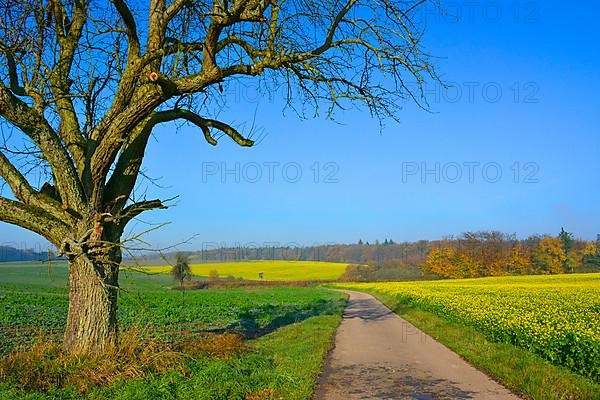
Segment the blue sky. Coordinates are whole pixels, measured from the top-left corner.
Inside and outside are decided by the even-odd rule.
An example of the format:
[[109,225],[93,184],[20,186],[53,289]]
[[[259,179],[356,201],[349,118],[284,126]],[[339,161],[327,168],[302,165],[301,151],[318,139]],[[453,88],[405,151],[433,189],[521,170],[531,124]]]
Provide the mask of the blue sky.
[[[166,126],[157,129],[144,163],[149,175],[158,178],[161,187],[148,187],[148,197],[179,197],[176,207],[146,215],[144,221],[171,223],[146,237],[154,247],[168,246],[198,235],[182,248],[200,248],[207,243],[241,244],[350,242],[390,238],[397,241],[439,238],[468,230],[495,229],[523,236],[538,233],[557,233],[562,226],[582,238],[593,239],[600,230],[600,120],[599,105],[600,79],[597,74],[600,52],[595,18],[600,9],[593,1],[571,6],[561,1],[526,2],[478,2],[470,15],[468,2],[455,2],[449,13],[462,12],[462,19],[428,13],[423,15],[429,27],[427,37],[429,51],[439,57],[438,68],[449,89],[429,85],[431,114],[407,103],[400,115],[401,123],[387,121],[383,132],[364,110],[350,110],[338,114],[336,123],[322,118],[303,121],[284,109],[278,97],[256,101],[251,89],[240,88],[220,116],[231,123],[253,125],[266,135],[256,148],[240,148],[223,138],[217,147],[208,146],[195,128]],[[33,247],[42,240],[22,229],[1,224],[0,238],[23,247]],[[422,176],[421,169],[439,170],[439,183],[433,172]],[[139,221],[131,228],[142,231],[147,226]],[[221,174],[239,168],[237,173]],[[463,176],[455,175],[459,166]],[[469,178],[469,164],[474,174]]]

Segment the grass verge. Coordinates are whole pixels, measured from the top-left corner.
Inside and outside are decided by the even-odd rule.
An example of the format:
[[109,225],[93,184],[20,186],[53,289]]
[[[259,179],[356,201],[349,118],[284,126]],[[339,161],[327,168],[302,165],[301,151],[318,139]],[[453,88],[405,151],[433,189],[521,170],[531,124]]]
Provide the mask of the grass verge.
[[373,292],[371,293],[395,312],[455,352],[499,382],[524,398],[538,400],[600,400],[600,385],[565,368],[553,365],[535,354],[510,344],[491,342],[482,334],[473,328],[449,321],[436,315],[413,306],[400,303],[396,298]]
[[[137,377],[123,377],[105,386],[86,387],[85,392],[75,384],[47,385],[42,392],[25,391],[13,382],[0,382],[0,399],[52,400],[98,399],[199,399],[266,400],[271,399],[304,400],[311,397],[327,351],[331,345],[335,331],[341,320],[341,315],[323,315],[309,318],[301,322],[285,326],[268,335],[247,342],[244,350],[240,355],[235,352],[224,357],[207,352],[205,347],[199,349],[183,349],[186,361],[185,368],[149,368]],[[41,363],[34,362],[32,368]]]

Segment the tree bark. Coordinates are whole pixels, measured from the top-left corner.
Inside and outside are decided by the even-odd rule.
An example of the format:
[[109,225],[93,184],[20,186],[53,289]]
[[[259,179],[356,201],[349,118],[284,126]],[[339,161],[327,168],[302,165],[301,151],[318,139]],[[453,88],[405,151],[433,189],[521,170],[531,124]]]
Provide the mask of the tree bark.
[[106,351],[115,345],[117,341],[117,331],[118,268],[120,261],[120,254],[112,252],[99,261],[82,254],[69,260],[70,301],[66,329],[63,344],[65,350],[72,353],[96,353]]

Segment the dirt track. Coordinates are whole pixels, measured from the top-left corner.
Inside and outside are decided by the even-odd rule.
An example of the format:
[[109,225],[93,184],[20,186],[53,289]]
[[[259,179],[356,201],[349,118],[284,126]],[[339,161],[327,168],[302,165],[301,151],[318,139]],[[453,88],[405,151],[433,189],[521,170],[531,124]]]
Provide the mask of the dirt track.
[[344,315],[343,321],[336,334],[335,346],[328,359],[325,371],[320,380],[314,399],[319,400],[378,399],[413,399],[417,400],[460,399],[515,400],[519,398],[462,359],[456,354],[391,311],[379,301],[366,293],[343,291],[350,296]]

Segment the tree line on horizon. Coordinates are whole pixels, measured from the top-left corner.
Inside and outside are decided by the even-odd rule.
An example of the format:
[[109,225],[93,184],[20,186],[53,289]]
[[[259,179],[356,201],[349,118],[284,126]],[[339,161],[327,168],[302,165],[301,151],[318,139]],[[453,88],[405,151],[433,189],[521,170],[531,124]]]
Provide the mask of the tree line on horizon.
[[391,239],[377,240],[371,243],[360,240],[355,244],[329,244],[309,246],[269,246],[253,247],[245,246],[214,248],[196,252],[189,252],[192,262],[220,262],[266,260],[287,260],[340,262],[350,264],[342,279],[347,280],[390,280],[431,276],[446,278],[458,278],[528,274],[550,274],[595,271],[600,270],[600,234],[595,242],[576,238],[562,228],[558,235],[533,235],[525,239],[518,239],[516,235],[495,231],[465,232],[458,236],[450,236],[440,240],[397,243]]

